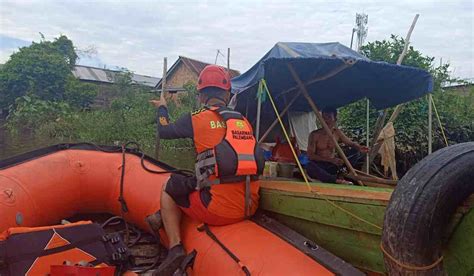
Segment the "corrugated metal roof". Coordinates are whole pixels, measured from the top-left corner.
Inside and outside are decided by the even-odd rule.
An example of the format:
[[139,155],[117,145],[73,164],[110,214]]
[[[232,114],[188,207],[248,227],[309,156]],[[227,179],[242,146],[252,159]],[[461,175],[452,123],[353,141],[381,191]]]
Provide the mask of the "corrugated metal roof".
[[[97,82],[106,83],[114,83],[116,75],[122,72],[113,70],[92,67],[79,65],[76,65],[72,72],[75,77],[81,80]],[[132,83],[151,87],[155,87],[160,80],[160,78],[148,76],[144,75],[132,74]]]
[[72,72],[75,77],[81,80],[94,81],[98,82],[113,83],[117,72],[109,70],[103,69],[84,66],[75,66]]
[[132,74],[132,82],[142,85],[151,87],[155,87],[160,80],[160,78],[143,75]]

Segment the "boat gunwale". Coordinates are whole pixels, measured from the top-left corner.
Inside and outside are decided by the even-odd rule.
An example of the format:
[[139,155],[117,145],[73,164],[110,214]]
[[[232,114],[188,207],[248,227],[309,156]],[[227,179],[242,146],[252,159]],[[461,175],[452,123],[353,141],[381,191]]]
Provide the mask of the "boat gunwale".
[[385,188],[364,187],[348,185],[324,183],[309,183],[313,191],[309,191],[307,186],[302,182],[287,180],[276,180],[262,179],[260,182],[260,187],[263,192],[270,192],[277,191],[289,195],[301,197],[324,199],[327,199],[335,201],[342,201],[386,206],[388,203],[393,189]]
[[[14,166],[49,155],[54,153],[63,151],[68,150],[83,150],[96,151],[109,153],[122,154],[122,146],[99,145],[92,143],[61,143],[57,144],[27,152],[0,160],[0,171]],[[143,153],[143,159],[166,170],[177,170],[174,167],[151,157]],[[139,149],[135,148],[125,148],[125,152],[128,154],[131,154],[141,158],[142,157],[142,153]]]

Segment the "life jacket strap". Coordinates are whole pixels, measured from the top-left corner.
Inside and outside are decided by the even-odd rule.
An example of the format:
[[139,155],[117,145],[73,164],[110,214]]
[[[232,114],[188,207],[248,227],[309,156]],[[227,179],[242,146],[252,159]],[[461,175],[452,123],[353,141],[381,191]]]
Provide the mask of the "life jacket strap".
[[250,217],[250,209],[251,205],[250,194],[250,175],[248,175],[246,176],[245,185],[245,215],[246,219],[249,219]]
[[242,114],[236,111],[225,108],[220,108],[216,110],[223,118],[225,120],[231,119],[233,118],[238,119],[242,119],[243,118]]

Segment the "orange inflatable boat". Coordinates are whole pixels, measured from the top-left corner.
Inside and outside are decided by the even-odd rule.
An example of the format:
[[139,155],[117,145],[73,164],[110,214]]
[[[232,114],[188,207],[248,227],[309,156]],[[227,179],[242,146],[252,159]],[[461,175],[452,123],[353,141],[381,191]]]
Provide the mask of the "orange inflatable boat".
[[[147,156],[134,149],[118,147],[101,147],[85,144],[63,144],[41,149],[0,161],[0,232],[12,227],[32,227],[58,224],[61,220],[79,214],[106,213],[121,215],[121,204],[118,200],[122,182],[123,194],[128,210],[123,217],[143,230],[148,229],[144,218],[160,209],[160,193],[162,186],[169,179],[169,173],[173,168]],[[197,254],[192,268],[187,272],[193,275],[244,275],[241,265],[248,268],[251,275],[356,275],[361,273],[343,261],[308,241],[291,230],[262,215],[252,220],[248,220],[232,225],[210,228],[215,236],[235,255],[240,259],[240,265],[236,262],[211,238],[202,231],[198,231],[199,222],[184,218],[182,229],[183,242],[187,251],[196,250]],[[123,171],[123,157],[125,166]]]

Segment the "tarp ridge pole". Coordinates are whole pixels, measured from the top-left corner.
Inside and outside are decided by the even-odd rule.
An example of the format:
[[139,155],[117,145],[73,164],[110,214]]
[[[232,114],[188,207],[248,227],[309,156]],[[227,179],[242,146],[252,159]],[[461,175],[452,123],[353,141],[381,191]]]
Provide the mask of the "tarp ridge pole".
[[[320,81],[328,79],[336,75],[346,69],[352,66],[357,62],[355,61],[351,62],[347,62],[344,60],[342,60],[344,63],[327,74],[321,77],[317,77],[306,82],[305,85],[307,86]],[[298,88],[298,85],[295,86],[290,88],[280,93],[281,97],[282,96]]]
[[[357,176],[357,172],[356,172],[347,158],[345,154],[339,145],[332,132],[329,128],[311,97],[310,97],[306,88],[302,81],[299,77],[291,64],[287,63],[288,68],[292,75],[294,79],[299,85],[303,95],[307,100],[310,106],[328,135],[332,140],[335,145],[337,151],[339,155],[342,159],[349,170],[353,175]],[[360,185],[364,185],[361,180],[356,180]]]
[[[406,54],[411,36],[412,33],[419,17],[419,14],[416,14],[410,27],[405,39],[405,43],[404,48],[397,61],[397,65],[401,65],[402,62]],[[380,129],[376,129],[376,132],[374,132],[372,147],[369,154],[369,163],[366,167],[370,167],[370,165],[373,161],[379,149],[380,149],[381,143],[376,143],[375,140],[380,135],[380,131],[384,128],[382,127],[378,128]],[[394,110],[387,124],[394,121],[397,117],[400,111],[402,105],[397,105]],[[385,109],[383,114],[379,118],[383,116],[384,120],[388,113],[388,109]],[[383,120],[377,120],[377,123],[381,122],[383,127]],[[378,127],[378,125],[375,126]]]

